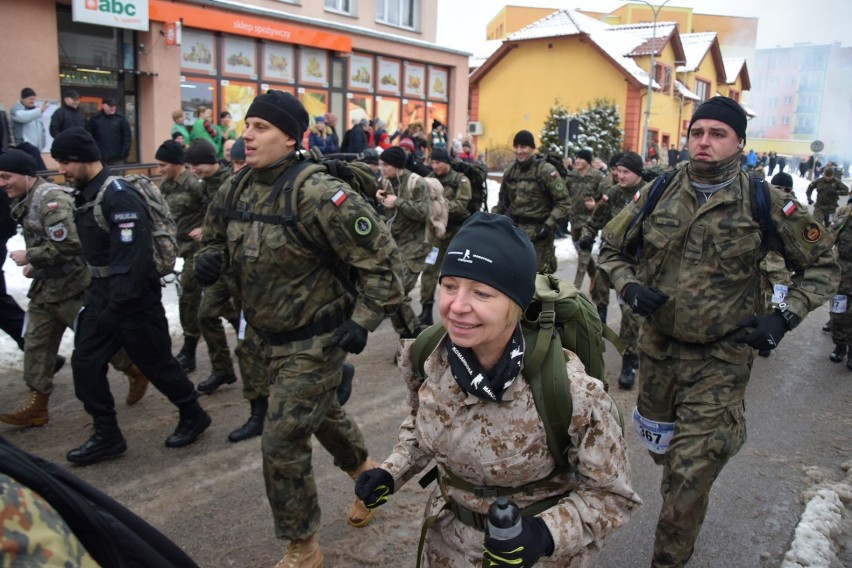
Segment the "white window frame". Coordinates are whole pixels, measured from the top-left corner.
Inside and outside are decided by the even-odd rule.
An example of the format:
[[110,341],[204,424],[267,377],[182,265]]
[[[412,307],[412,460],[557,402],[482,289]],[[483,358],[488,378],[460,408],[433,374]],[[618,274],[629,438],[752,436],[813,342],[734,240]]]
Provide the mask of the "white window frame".
[[[376,0],[376,22],[379,23],[407,30],[418,31],[420,26],[422,4],[422,0]],[[402,9],[407,6],[410,10],[409,19],[411,24],[402,22],[404,14]]]
[[358,0],[324,0],[324,11],[355,17],[357,14],[357,4]]

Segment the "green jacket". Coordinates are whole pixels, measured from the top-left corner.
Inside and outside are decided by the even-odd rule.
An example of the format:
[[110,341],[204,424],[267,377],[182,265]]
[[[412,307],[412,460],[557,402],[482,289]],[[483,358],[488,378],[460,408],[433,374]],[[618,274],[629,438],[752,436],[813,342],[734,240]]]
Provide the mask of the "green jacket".
[[203,225],[208,200],[205,183],[188,170],[183,170],[175,180],[163,179],[160,183],[160,188],[165,197],[177,228],[177,238],[180,256],[186,258],[193,255],[200,247],[200,243],[189,237],[189,232]]

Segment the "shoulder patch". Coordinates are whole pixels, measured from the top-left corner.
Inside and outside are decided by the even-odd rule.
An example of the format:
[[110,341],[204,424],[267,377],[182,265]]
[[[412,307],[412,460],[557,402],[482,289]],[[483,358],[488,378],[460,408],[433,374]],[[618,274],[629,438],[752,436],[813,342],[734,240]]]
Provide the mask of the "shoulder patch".
[[46,204],[47,209],[54,210],[58,208],[58,202],[55,201],[51,201]]
[[555,169],[549,174],[551,178],[554,178],[558,176],[558,173]]
[[822,234],[822,231],[820,227],[817,223],[808,223],[803,227],[802,232],[803,237],[805,241],[811,243],[815,243],[819,241]]
[[49,227],[47,232],[52,240],[58,242],[64,241],[68,237],[68,232],[67,228],[64,223],[65,222],[61,222],[56,224]]
[[354,223],[354,229],[356,233],[360,236],[365,236],[369,235],[372,231],[373,225],[372,221],[366,216],[357,217]]
[[131,211],[129,212],[117,212],[113,214],[112,219],[114,223],[118,223],[126,221],[134,221],[139,220],[139,216],[137,212]]
[[790,215],[797,210],[797,206],[795,202],[791,200],[784,205],[782,209],[786,217]]
[[632,199],[633,203],[634,202],[638,201],[639,198],[641,193],[641,190],[637,190]]
[[338,207],[347,199],[347,195],[343,189],[339,189],[331,198],[331,200],[334,205]]
[[607,194],[603,194],[601,198],[604,202],[608,202],[609,200],[609,198]]

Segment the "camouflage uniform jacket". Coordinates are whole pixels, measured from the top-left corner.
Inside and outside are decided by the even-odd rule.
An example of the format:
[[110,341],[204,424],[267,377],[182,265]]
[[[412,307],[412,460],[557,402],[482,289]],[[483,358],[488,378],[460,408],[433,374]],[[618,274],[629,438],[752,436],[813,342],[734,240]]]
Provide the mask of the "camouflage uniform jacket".
[[177,237],[180,256],[184,258],[191,257],[200,247],[200,243],[189,237],[189,232],[196,228],[200,228],[203,224],[207,206],[210,201],[205,183],[188,170],[183,170],[175,180],[163,179],[160,184],[160,188],[165,197],[177,227]]
[[840,282],[837,293],[841,294],[852,295],[852,218],[852,205],[846,204],[837,209],[835,215],[835,220],[832,227],[835,237],[835,248],[837,261],[841,271]]
[[204,204],[205,208],[211,201],[222,184],[230,178],[232,174],[231,169],[220,165],[219,169],[209,178],[203,180],[205,200]]
[[513,161],[504,174],[499,193],[497,204],[492,208],[492,212],[509,216],[519,225],[525,224],[531,226],[528,235],[533,235],[536,225],[545,224],[554,229],[568,217],[570,206],[569,194],[564,181],[552,165],[543,160],[532,157],[524,162]]
[[438,179],[444,188],[444,197],[447,199],[449,207],[449,217],[446,234],[442,241],[448,243],[458,231],[463,223],[470,215],[468,205],[472,197],[472,190],[470,182],[466,176],[450,168],[449,172],[441,176],[435,175],[433,172],[432,176]]
[[[231,220],[217,214],[214,207],[210,208],[205,219],[202,253],[220,251],[235,275],[247,322],[257,330],[275,333],[292,331],[345,310],[354,322],[371,331],[380,324],[385,314],[393,312],[401,297],[401,285],[396,275],[400,270],[398,251],[386,226],[376,215],[374,209],[345,183],[324,173],[315,173],[306,180],[299,190],[295,212],[316,246],[358,273],[358,296],[354,301],[354,314],[351,298],[329,264],[323,262],[292,237],[291,229],[280,224],[257,221]],[[283,171],[295,163],[289,158],[282,165],[248,172],[242,183],[243,188],[231,206],[237,210],[266,215],[280,215],[283,211],[284,193],[273,203],[267,203],[275,181]],[[223,186],[218,194],[228,190]]]
[[[600,264],[619,293],[629,282],[657,288],[669,296],[669,300],[658,310],[645,319],[639,336],[639,346],[643,353],[656,358],[670,357],[703,359],[711,356],[736,364],[751,363],[754,350],[746,344],[734,343],[734,335],[742,333],[736,323],[761,311],[762,301],[759,266],[768,250],[784,251],[787,263],[797,274],[797,285],[790,287],[787,301],[791,312],[802,318],[825,301],[836,288],[839,270],[831,252],[832,238],[805,209],[776,188],[771,190],[771,215],[784,248],[772,238],[762,243],[762,233],[751,212],[748,174],[740,172],[732,184],[718,191],[706,203],[699,205],[684,168],[674,176],[651,214],[627,230],[647,199],[649,184],[636,194],[635,200],[604,228]],[[644,247],[639,258],[635,257],[641,237]]]
[[642,184],[641,179],[638,184],[630,188],[621,188],[617,183],[608,189],[601,197],[597,203],[589,221],[583,225],[582,232],[582,237],[589,236],[595,237],[600,230],[613,218],[619,214],[631,201],[637,191],[641,189]]
[[837,208],[839,195],[849,195],[849,188],[838,179],[836,177],[829,180],[824,177],[822,177],[810,183],[806,191],[807,199],[811,201],[811,196],[814,190],[818,193],[815,204],[816,208],[829,209]]
[[59,302],[88,290],[91,280],[91,275],[82,254],[82,246],[74,220],[75,208],[71,189],[53,184],[39,178],[24,198],[15,201],[12,205],[12,215],[22,226],[27,249],[26,256],[33,270],[33,281],[27,294],[30,299],[37,302]]
[[585,205],[586,199],[593,198],[597,204],[602,196],[603,187],[607,181],[606,177],[598,170],[590,167],[585,175],[581,175],[577,170],[570,171],[566,181],[571,202],[571,210],[570,214],[572,223],[580,219],[587,219],[591,217],[592,213]]
[[[398,444],[380,466],[392,475],[397,490],[434,460],[442,477],[448,472],[476,486],[518,487],[548,477],[556,467],[547,445],[545,432],[528,383],[520,376],[504,393],[502,403],[489,402],[463,392],[454,379],[443,341],[425,361],[426,379],[421,385],[411,367],[410,352],[412,341],[405,341],[400,353],[400,369],[409,387],[413,411],[400,427]],[[540,561],[566,567],[569,558],[600,548],[605,537],[614,529],[624,524],[642,502],[632,487],[630,466],[615,404],[598,381],[589,377],[576,354],[565,351],[573,405],[573,416],[569,430],[572,443],[568,457],[576,472],[558,472],[547,486],[513,494],[512,499],[522,508],[547,498],[563,495],[557,504],[538,515],[548,526],[555,544],[553,555]],[[476,496],[473,492],[446,486],[447,496],[469,510],[485,514],[494,498]],[[461,532],[458,537],[469,559],[481,562],[482,541]],[[469,529],[456,522],[460,531]]]
[[430,207],[429,198],[429,190],[424,181],[416,180],[412,185],[409,181],[412,173],[405,169],[400,176],[392,180],[384,178],[382,184],[388,195],[397,195],[397,200],[394,207],[388,211],[387,224],[404,258],[415,257],[425,257],[429,250],[431,245],[424,240]]

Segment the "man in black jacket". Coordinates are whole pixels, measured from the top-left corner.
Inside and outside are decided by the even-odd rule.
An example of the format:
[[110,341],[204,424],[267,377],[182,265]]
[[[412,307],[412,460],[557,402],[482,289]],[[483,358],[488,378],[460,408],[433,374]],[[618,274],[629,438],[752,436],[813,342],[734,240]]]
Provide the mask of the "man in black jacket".
[[89,120],[88,129],[97,144],[101,154],[103,163],[107,165],[116,165],[123,164],[129,156],[132,142],[132,134],[130,126],[124,115],[118,111],[115,99],[105,97],[102,101],[103,108]]
[[80,101],[80,94],[75,90],[69,90],[64,93],[63,98],[62,106],[53,113],[51,120],[49,130],[51,137],[55,137],[61,132],[75,126],[85,127],[86,123],[85,115],[79,107]]

